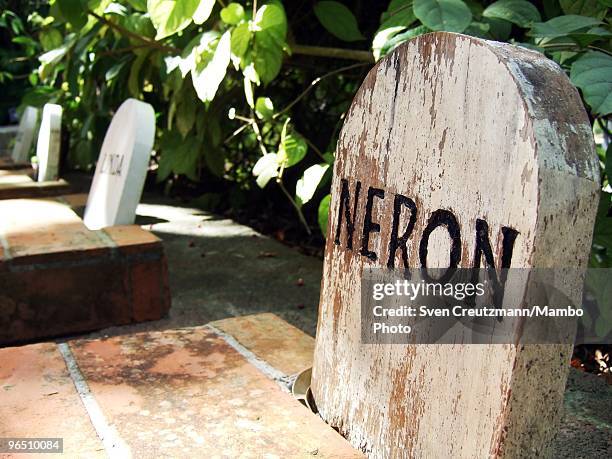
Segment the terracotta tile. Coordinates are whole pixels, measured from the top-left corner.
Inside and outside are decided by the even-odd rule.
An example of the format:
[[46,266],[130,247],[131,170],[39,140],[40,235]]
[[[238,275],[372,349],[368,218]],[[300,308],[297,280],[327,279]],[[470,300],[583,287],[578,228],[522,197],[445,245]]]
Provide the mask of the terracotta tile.
[[258,314],[232,318],[211,322],[211,325],[230,335],[257,356],[286,375],[292,375],[312,366],[312,362],[315,340],[311,337],[271,313]]
[[[51,343],[0,349],[0,437],[63,437],[64,454],[73,457],[105,457],[105,452],[71,379],[56,345]],[[25,457],[22,453],[15,458]]]

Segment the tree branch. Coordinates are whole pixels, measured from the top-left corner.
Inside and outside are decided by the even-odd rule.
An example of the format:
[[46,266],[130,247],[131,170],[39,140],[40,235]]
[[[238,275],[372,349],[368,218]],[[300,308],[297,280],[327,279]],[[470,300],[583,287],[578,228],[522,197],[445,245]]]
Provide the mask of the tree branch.
[[161,50],[177,54],[182,52],[180,49],[170,46],[165,45],[159,42],[140,35],[129,30],[101,16],[90,10],[88,10],[88,14],[92,15],[94,17],[99,21],[112,28],[116,30],[123,35],[138,40],[147,45]]
[[295,44],[291,44],[290,47],[293,54],[297,54],[329,58],[353,60],[363,62],[373,63],[375,61],[373,55],[370,51],[335,48],[312,46]]

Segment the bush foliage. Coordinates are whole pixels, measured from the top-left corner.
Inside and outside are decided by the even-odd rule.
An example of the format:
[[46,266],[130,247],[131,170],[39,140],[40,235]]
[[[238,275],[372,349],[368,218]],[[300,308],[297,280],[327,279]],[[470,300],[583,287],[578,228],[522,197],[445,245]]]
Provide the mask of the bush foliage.
[[329,200],[328,189],[336,139],[345,113],[358,86],[373,63],[407,40],[431,31],[445,30],[508,42],[538,50],[562,66],[579,89],[593,125],[602,167],[603,190],[594,243],[592,265],[609,267],[612,250],[612,228],[607,218],[610,206],[608,175],[612,169],[612,154],[606,155],[610,139],[609,118],[612,111],[612,32],[609,13],[612,0],[477,1],[473,0],[312,1],[146,0],[52,0],[48,2],[3,1],[0,29],[5,46],[0,57],[0,83],[6,85],[24,84],[22,104],[38,106],[52,100],[65,106],[65,122],[69,135],[69,162],[74,168],[89,169],[93,164],[114,109],[127,97],[142,98],[156,107],[158,132],[154,159],[157,179],[168,190],[185,183],[201,191],[200,204],[211,207],[256,205],[251,196],[280,197],[291,207],[307,233],[325,227]]

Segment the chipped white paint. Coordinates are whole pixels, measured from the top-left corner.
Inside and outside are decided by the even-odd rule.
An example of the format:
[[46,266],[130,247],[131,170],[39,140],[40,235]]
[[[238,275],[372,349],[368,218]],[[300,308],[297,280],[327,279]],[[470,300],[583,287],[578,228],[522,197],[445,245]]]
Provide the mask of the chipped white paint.
[[[334,173],[312,385],[317,406],[323,418],[371,457],[439,458],[512,457],[546,455],[563,394],[571,350],[569,345],[526,346],[502,345],[363,345],[360,341],[360,279],[364,267],[386,267],[393,197],[375,201],[372,220],[381,224],[380,233],[371,233],[369,248],[379,255],[375,262],[360,255],[366,193],[370,186],[413,198],[418,206],[416,225],[408,244],[409,266],[419,266],[418,242],[432,212],[440,208],[454,212],[463,233],[460,266],[472,266],[476,217],[487,221],[496,264],[501,250],[501,225],[518,230],[511,267],[586,267],[598,197],[599,171],[589,124],[577,93],[561,70],[538,53],[456,34],[436,33],[418,38],[400,47],[373,68],[354,99],[339,140]],[[356,181],[363,182],[351,250],[347,248],[347,231],[342,227],[340,246],[334,243],[342,179],[349,179],[353,206]],[[448,266],[449,240],[446,231],[432,232],[427,259],[430,266]]]
[[61,134],[62,107],[56,104],[45,104],[43,110],[42,117],[37,144],[36,154],[39,166],[38,173],[38,182],[58,180],[60,156]]
[[29,155],[32,145],[38,119],[38,110],[32,106],[27,106],[22,113],[11,156],[13,162],[16,164],[28,163],[30,159]]
[[153,107],[149,104],[133,99],[128,99],[123,103],[114,116],[106,134],[101,150],[84,215],[84,223],[90,229],[98,229],[110,226],[134,223],[137,207],[142,194],[155,134],[155,117]]

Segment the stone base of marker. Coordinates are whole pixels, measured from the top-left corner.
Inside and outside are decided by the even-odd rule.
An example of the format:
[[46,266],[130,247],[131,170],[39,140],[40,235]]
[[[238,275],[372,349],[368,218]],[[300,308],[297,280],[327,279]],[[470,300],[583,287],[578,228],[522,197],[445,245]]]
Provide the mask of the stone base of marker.
[[11,199],[51,197],[68,193],[70,189],[69,183],[61,179],[56,181],[38,182],[32,179],[33,172],[32,169],[25,169],[3,170],[0,167],[0,200]]
[[163,318],[170,306],[166,260],[161,241],[151,233],[133,225],[112,227],[97,231],[87,229],[80,218],[66,205],[58,199],[41,199],[37,200],[15,199],[0,202],[0,275],[0,345],[95,330],[105,327]]

